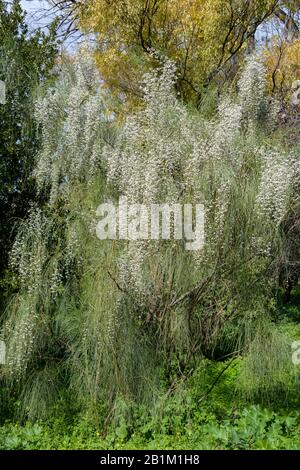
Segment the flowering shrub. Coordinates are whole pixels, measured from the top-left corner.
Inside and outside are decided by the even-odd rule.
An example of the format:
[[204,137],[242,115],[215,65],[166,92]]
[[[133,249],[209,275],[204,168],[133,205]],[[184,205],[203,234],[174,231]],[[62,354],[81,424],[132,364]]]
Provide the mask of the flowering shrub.
[[[168,60],[160,69],[144,76],[144,106],[127,117],[124,123],[118,125],[113,116],[108,116],[100,79],[90,56],[83,54],[62,69],[56,83],[37,102],[36,117],[41,126],[42,150],[37,157],[35,175],[39,189],[48,199],[43,209],[34,210],[21,228],[11,255],[11,261],[20,281],[20,292],[10,308],[4,330],[8,346],[8,377],[26,377],[31,372],[27,401],[31,404],[41,382],[33,370],[41,368],[45,377],[51,376],[58,389],[61,375],[79,400],[96,410],[100,402],[112,406],[119,395],[145,398],[158,379],[157,360],[165,361],[167,369],[174,354],[180,363],[200,355],[212,358],[224,355],[230,345],[229,354],[244,350],[254,342],[253,350],[258,351],[261,317],[268,323],[273,304],[272,289],[276,284],[277,265],[282,239],[281,227],[289,209],[290,200],[299,177],[297,157],[271,140],[272,130],[265,118],[275,110],[265,97],[264,67],[254,57],[249,58],[238,85],[238,93],[221,97],[217,115],[209,120],[196,111],[192,112],[178,98],[174,90],[175,65]],[[92,215],[101,200],[125,195],[129,202],[150,205],[156,203],[203,203],[205,207],[205,248],[189,254],[181,241],[100,242],[91,231]],[[264,348],[271,360],[266,362],[272,389],[272,348]],[[247,361],[253,378],[253,360]],[[53,362],[64,372],[59,375]]]

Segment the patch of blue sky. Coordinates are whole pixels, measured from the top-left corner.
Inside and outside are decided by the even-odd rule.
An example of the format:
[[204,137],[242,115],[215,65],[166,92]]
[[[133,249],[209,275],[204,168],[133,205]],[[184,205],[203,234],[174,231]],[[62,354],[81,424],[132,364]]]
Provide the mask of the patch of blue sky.
[[[57,13],[57,10],[51,6],[50,2],[46,0],[21,0],[21,4],[23,9],[25,10],[27,14],[26,18],[30,31],[33,31],[39,28],[47,29],[54,19]],[[64,41],[64,46],[70,51],[76,50],[77,46],[82,42],[80,39],[80,34],[75,33],[68,37]],[[62,30],[61,35],[62,39],[65,37]]]

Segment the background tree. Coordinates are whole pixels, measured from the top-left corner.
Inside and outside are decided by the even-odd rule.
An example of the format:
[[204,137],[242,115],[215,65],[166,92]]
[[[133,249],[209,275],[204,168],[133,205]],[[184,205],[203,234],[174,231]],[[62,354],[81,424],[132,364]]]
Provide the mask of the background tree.
[[278,0],[245,0],[241,1],[231,0],[182,0],[124,0],[117,2],[109,0],[88,0],[81,6],[81,26],[97,33],[98,46],[97,59],[105,81],[115,89],[129,92],[136,96],[139,92],[137,85],[140,76],[147,66],[153,65],[153,58],[150,52],[154,50],[174,60],[178,70],[178,90],[184,97],[199,100],[203,88],[210,84],[216,77],[227,76],[231,68],[235,66],[235,59],[252,41],[258,27],[274,14],[279,4]]
[[[255,47],[255,36],[262,24],[270,25],[276,22],[281,31],[280,40],[286,46],[297,40],[299,33],[299,0],[288,1],[270,0],[259,1],[255,0],[193,0],[123,0],[116,2],[109,0],[50,0],[51,8],[54,8],[67,34],[72,34],[79,27],[96,34],[98,44],[97,59],[103,76],[107,84],[118,93],[125,92],[133,97],[140,96],[139,80],[142,72],[157,64],[149,54],[153,50],[175,60],[178,68],[178,89],[185,98],[192,98],[197,101],[202,95],[202,91],[214,80],[221,84],[229,78],[235,76],[244,51],[251,52]],[[278,51],[278,44],[274,43],[274,47],[271,73],[277,74],[278,63],[284,58]],[[287,51],[288,55],[294,55],[295,46],[292,51]]]

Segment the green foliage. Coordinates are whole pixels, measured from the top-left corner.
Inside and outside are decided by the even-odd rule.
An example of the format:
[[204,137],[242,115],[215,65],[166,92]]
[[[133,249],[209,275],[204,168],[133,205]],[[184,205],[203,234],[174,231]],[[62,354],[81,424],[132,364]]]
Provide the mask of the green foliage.
[[267,409],[254,406],[235,411],[231,417],[226,417],[220,420],[214,414],[203,409],[197,413],[193,422],[187,423],[184,417],[180,419],[176,402],[166,411],[175,413],[174,419],[169,415],[168,427],[163,426],[160,432],[155,432],[155,422],[138,422],[134,432],[129,434],[125,421],[121,420],[118,424],[107,433],[103,433],[92,426],[85,420],[79,421],[71,427],[57,419],[47,423],[26,424],[22,427],[7,422],[0,430],[0,449],[21,450],[50,449],[55,450],[78,449],[96,449],[100,450],[113,449],[157,449],[230,450],[298,450],[300,445],[299,418],[299,413],[276,413]]

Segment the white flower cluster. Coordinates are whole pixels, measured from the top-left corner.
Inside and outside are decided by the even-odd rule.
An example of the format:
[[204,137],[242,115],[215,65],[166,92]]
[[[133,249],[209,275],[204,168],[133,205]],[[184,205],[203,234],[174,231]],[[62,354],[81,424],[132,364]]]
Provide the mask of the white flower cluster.
[[55,227],[51,219],[47,218],[40,209],[33,209],[28,218],[21,226],[10,255],[10,263],[11,267],[18,275],[22,288],[32,297],[38,295],[42,289],[48,287],[52,295],[56,296],[59,292],[63,284],[63,277],[70,278],[73,272],[74,267],[78,267],[81,261],[80,249],[80,245],[75,226],[70,226],[66,231],[64,244],[62,249],[56,253],[51,253],[51,247],[47,246],[55,234]]
[[265,67],[261,59],[254,54],[246,58],[246,63],[238,84],[239,88],[239,99],[243,114],[243,118],[251,129],[255,127],[260,118],[267,112],[266,85],[266,72]]
[[4,326],[4,334],[7,347],[7,360],[8,370],[14,378],[19,378],[24,373],[36,347],[38,334],[47,318],[44,314],[44,309],[40,310],[42,304],[46,305],[57,297],[63,287],[63,278],[71,278],[72,270],[81,261],[78,255],[79,249],[79,243],[75,228],[71,226],[66,234],[64,249],[59,251],[55,248],[52,254],[51,244],[55,236],[55,226],[43,213],[40,209],[33,209],[28,218],[21,226],[12,250],[10,259],[11,267],[18,274],[22,289],[20,293],[20,301],[16,298],[15,310]]
[[268,218],[277,224],[281,222],[287,210],[292,182],[293,182],[295,175],[295,167],[292,158],[284,153],[279,153],[273,150],[261,150],[263,161],[263,169],[258,193],[256,201],[259,211],[263,216]]
[[27,305],[25,310],[20,311],[17,319],[13,317],[5,325],[5,330],[7,348],[6,353],[6,362],[10,375],[17,379],[18,379],[25,373],[35,347],[35,343],[38,321],[38,315],[34,311],[34,306]]
[[145,75],[145,108],[128,118],[113,149],[107,149],[108,173],[108,179],[116,184],[121,191],[131,201],[148,203],[155,202],[162,196],[167,197],[174,172],[178,171],[185,154],[185,142],[183,130],[186,124],[187,116],[186,110],[177,100],[173,89],[174,81],[174,67],[172,62],[167,62],[161,71]]
[[34,294],[40,287],[43,281],[43,268],[47,258],[47,250],[44,239],[50,228],[50,223],[39,208],[31,212],[27,220],[21,226],[10,256],[10,262],[12,269],[18,273],[20,280],[22,286],[26,289],[29,294]]
[[55,202],[58,196],[64,196],[68,194],[74,181],[80,181],[92,178],[101,161],[101,151],[103,143],[101,136],[102,129],[101,125],[105,120],[104,93],[101,84],[101,80],[93,60],[87,52],[84,51],[76,57],[74,64],[64,65],[55,86],[47,91],[46,95],[37,101],[35,112],[36,119],[42,129],[42,148],[37,157],[37,162],[34,174],[39,188],[50,187],[50,202]]
[[241,129],[242,109],[241,105],[233,102],[229,97],[225,97],[220,103],[218,111],[218,121],[213,127],[211,133],[211,140],[212,144],[210,148],[210,154],[211,158],[216,159],[221,162],[227,154],[231,160],[235,159],[234,155],[235,149],[234,142],[240,134]]

